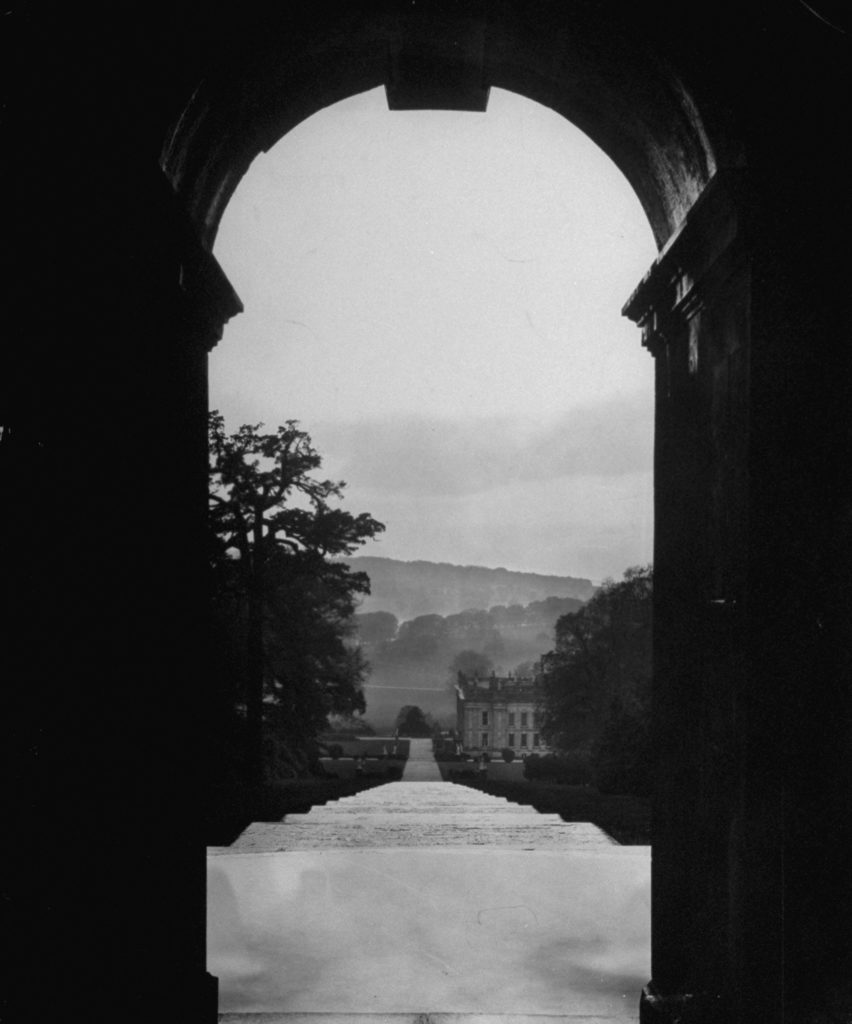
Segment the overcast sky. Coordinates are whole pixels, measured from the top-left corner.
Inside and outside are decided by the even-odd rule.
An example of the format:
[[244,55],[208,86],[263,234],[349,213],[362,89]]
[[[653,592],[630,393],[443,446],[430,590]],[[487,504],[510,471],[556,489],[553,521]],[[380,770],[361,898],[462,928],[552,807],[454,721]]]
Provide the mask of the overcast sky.
[[602,578],[652,559],[653,362],[619,309],[655,257],[652,234],[637,199],[620,172],[590,140],[554,112],[511,93],[492,89],[488,113],[389,112],[382,89],[337,104],[306,120],[252,165],[225,212],[214,252],[246,305],[211,356],[211,406],[224,413],[229,430],[249,421],[274,426],[297,418],[324,457],[323,475],[347,481],[345,505],[352,512],[367,511],[386,524],[387,531],[360,553]]

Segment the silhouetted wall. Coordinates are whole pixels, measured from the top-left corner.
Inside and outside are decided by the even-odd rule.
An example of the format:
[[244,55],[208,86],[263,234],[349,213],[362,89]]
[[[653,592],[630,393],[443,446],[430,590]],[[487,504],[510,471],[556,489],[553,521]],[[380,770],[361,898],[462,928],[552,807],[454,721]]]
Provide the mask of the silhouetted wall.
[[657,366],[656,706],[659,752],[653,907],[654,983],[642,1010],[647,1019],[669,1019],[687,995],[695,1020],[797,1022],[840,999],[849,890],[850,552],[847,283],[840,270],[848,233],[844,116],[848,36],[831,27],[833,5],[818,2],[737,9],[535,0],[391,2],[196,8],[179,0],[167,6],[14,8],[4,17],[9,87],[5,105],[3,195],[7,265],[2,384],[3,584],[7,607],[5,743],[10,804],[8,895],[13,950],[4,997],[22,1007],[19,1020],[214,1020],[215,989],[204,973],[204,845],[199,819],[205,704],[205,353],[240,303],[209,254],[221,210],[252,158],[306,116],[337,99],[385,82],[397,104],[480,107],[488,85],[512,89],[568,115],[612,156],[636,188],[664,252],[629,308],[644,323]]

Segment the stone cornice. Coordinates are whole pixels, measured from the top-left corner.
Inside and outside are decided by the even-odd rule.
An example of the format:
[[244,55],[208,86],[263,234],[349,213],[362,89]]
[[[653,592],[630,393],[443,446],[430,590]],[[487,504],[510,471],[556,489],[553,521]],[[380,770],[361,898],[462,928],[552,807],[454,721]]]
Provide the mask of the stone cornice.
[[725,171],[716,174],[623,307],[622,314],[636,323],[642,330],[642,343],[653,355],[682,332],[684,326],[705,307],[737,263],[742,253],[742,202],[744,190],[743,171]]
[[200,241],[188,216],[183,209],[179,209],[178,252],[179,264],[178,283],[184,309],[184,321],[191,333],[208,352],[221,340],[225,324],[234,316],[243,311],[243,304],[215,257]]
[[197,249],[184,253],[180,263],[179,284],[185,303],[185,314],[190,327],[209,353],[222,337],[225,324],[235,315],[243,311],[243,305],[225,274],[213,255],[202,248],[199,244]]

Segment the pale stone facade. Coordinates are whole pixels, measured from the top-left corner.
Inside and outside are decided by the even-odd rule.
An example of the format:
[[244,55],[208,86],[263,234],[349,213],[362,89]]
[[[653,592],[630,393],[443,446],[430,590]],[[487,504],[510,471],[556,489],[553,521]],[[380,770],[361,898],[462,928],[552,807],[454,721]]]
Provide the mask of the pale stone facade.
[[505,748],[510,748],[518,755],[546,752],[540,731],[541,714],[539,709],[540,691],[536,677],[498,677],[494,675],[487,678],[469,677],[459,673],[456,689],[457,695],[457,728],[464,751],[483,751],[496,756]]

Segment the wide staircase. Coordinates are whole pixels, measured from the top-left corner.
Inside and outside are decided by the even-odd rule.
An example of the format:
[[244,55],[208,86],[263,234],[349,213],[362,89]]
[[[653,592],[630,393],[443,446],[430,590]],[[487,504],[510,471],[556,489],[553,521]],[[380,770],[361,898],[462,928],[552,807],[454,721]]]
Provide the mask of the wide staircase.
[[347,1021],[431,1024],[637,1021],[639,991],[649,978],[649,848],[620,846],[591,823],[569,823],[466,787],[442,782],[428,740],[414,741],[402,781],[379,786],[279,822],[251,824],[230,847],[208,849],[208,970],[219,978],[221,1021],[263,1024],[342,1024]]

